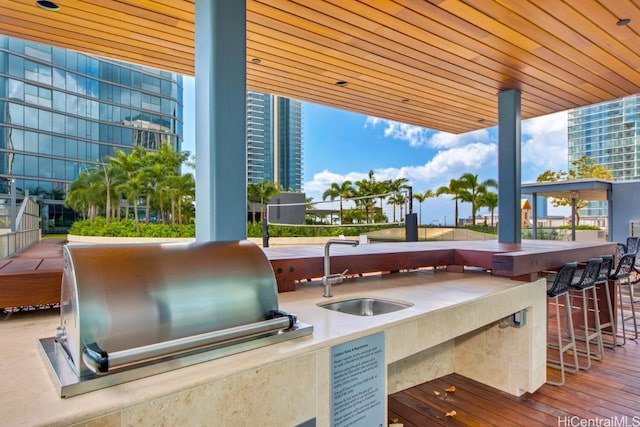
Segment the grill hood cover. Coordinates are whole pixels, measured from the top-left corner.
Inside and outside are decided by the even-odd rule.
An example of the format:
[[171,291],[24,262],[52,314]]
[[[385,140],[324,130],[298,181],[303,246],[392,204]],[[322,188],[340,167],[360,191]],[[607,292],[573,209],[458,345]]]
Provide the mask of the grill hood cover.
[[[297,323],[295,316],[278,311],[277,283],[270,263],[260,248],[248,241],[181,244],[107,245],[65,245],[61,298],[61,322],[56,332],[54,352],[63,353],[78,382],[117,372],[125,372],[139,364],[148,368],[150,359],[173,360],[178,352],[193,356],[193,350],[211,346],[216,349],[233,345],[236,340],[245,344],[204,359],[201,355],[196,357],[196,362],[268,344],[261,341],[270,336],[278,337],[274,342],[287,339],[287,331],[294,338],[311,333],[312,327]],[[66,390],[62,383],[64,396],[78,393]],[[55,363],[50,360],[54,371],[60,370]],[[128,373],[123,381],[131,379],[132,375]],[[247,345],[250,336],[254,342]]]

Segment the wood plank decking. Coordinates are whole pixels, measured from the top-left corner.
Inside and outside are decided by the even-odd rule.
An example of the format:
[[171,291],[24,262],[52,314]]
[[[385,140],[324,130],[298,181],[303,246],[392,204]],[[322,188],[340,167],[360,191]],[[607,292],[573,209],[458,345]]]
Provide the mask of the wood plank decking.
[[[444,425],[461,426],[625,426],[640,425],[640,341],[628,339],[626,346],[613,349],[605,349],[605,359],[601,362],[593,362],[590,370],[567,375],[566,384],[560,387],[546,384],[535,392],[516,397],[456,374],[451,374],[394,394],[388,397],[390,420],[395,418],[406,427],[416,427]],[[547,375],[557,377],[557,370],[549,369]],[[450,386],[457,387],[454,393],[443,392]],[[445,416],[452,411],[456,412],[455,416]]]

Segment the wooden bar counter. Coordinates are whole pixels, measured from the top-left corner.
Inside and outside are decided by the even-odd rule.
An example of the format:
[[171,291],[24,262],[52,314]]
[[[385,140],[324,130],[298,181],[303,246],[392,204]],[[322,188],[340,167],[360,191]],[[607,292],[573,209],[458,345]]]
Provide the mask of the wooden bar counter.
[[[576,242],[527,240],[519,244],[500,243],[496,240],[480,241],[408,242],[364,244],[354,247],[346,245],[336,245],[331,247],[330,254],[331,273],[338,273],[348,269],[348,273],[356,275],[373,272],[394,272],[425,267],[446,267],[448,271],[455,272],[463,271],[465,267],[476,267],[492,271],[493,275],[527,281],[535,279],[541,271],[557,269],[567,262],[575,261],[583,262],[593,257],[615,253],[615,243],[607,242]],[[296,282],[323,277],[323,266],[324,246],[287,247],[263,248],[273,267],[280,292],[293,291]]]

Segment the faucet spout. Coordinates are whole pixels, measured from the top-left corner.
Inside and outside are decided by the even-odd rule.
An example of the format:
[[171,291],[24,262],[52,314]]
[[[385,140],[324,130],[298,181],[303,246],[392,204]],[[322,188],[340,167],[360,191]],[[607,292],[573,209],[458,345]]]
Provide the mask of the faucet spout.
[[354,246],[358,246],[359,242],[358,240],[346,239],[329,239],[326,243],[324,249],[324,274],[322,280],[324,287],[323,297],[332,297],[332,285],[337,284],[342,282],[348,269],[341,273],[331,274],[330,269],[330,246],[334,244],[341,244]]

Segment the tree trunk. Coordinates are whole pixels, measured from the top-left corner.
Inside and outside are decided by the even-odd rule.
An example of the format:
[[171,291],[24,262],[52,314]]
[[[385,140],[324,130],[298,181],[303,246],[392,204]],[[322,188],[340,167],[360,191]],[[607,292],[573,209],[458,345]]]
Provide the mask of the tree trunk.
[[110,186],[106,185],[106,195],[105,210],[106,224],[110,224],[111,212],[111,203]]
[[134,219],[137,233],[140,233],[139,221],[138,208],[138,204],[136,199],[134,199]]
[[179,198],[178,214],[179,232],[181,237],[183,236],[183,232],[182,213],[182,200],[180,199]]
[[454,227],[458,227],[458,217],[459,213],[458,208],[458,201],[456,198],[455,202],[455,206]]
[[472,225],[476,226],[476,215],[477,211],[474,203],[472,203]]
[[150,220],[149,215],[150,217],[150,197],[147,195],[145,199],[145,224],[149,224]]
[[175,225],[175,205],[176,205],[175,201],[175,197],[171,197],[171,224],[174,225]]

